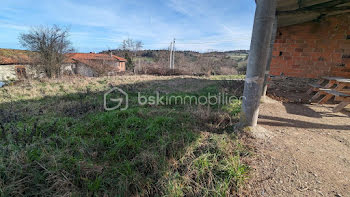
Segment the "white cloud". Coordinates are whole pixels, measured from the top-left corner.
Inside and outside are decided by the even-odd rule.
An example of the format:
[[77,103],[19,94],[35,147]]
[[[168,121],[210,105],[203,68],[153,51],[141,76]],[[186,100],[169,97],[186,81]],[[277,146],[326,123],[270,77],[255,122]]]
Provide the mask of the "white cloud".
[[25,25],[14,24],[8,21],[0,20],[0,27],[3,28],[10,30],[8,29],[10,29],[22,31],[26,31],[30,29],[30,27]]
[[[55,24],[71,26],[71,37],[74,44],[79,48],[106,48],[106,46],[113,48],[118,47],[122,40],[129,37],[135,39],[144,41],[146,48],[167,48],[170,42],[174,37],[178,39],[178,49],[198,50],[201,51],[209,49],[229,50],[249,47],[251,31],[249,26],[241,28],[240,24],[233,23],[234,17],[223,15],[221,8],[225,6],[214,1],[200,0],[172,0],[159,2],[159,5],[149,5],[149,2],[131,0],[123,2],[117,2],[110,0],[103,0],[96,2],[87,0],[83,3],[76,0],[61,0],[56,3],[52,1],[38,0],[34,2],[30,2],[25,0],[21,3],[14,1],[4,0],[15,7],[1,8],[0,9],[3,13],[13,20],[8,23],[2,23],[0,20],[0,27],[9,28],[19,31],[24,31],[28,29],[28,26],[34,26],[42,24],[48,25]],[[35,10],[29,11],[20,15],[13,15],[13,13],[19,11],[16,6],[23,4],[28,7],[31,3],[35,4]],[[217,8],[216,5],[222,5]],[[24,15],[28,17],[21,17]]]

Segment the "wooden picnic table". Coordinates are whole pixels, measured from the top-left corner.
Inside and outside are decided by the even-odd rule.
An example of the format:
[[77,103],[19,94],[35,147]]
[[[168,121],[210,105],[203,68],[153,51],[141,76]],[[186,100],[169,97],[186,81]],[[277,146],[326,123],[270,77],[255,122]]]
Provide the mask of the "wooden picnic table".
[[[311,87],[308,92],[310,95],[313,91],[317,91],[317,93],[312,97],[312,101],[317,99],[322,95],[326,95],[317,103],[321,104],[324,104],[332,98],[335,97],[336,102],[337,101],[341,101],[341,103],[333,109],[334,112],[338,112],[342,110],[345,107],[350,104],[350,79],[346,78],[338,77],[323,77],[316,83],[318,84],[309,84]],[[322,85],[327,79],[328,82],[323,88]]]

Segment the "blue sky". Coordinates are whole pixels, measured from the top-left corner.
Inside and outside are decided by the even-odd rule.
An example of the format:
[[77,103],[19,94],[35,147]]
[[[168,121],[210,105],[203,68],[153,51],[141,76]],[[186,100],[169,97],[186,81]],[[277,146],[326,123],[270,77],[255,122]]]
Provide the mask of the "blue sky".
[[75,49],[80,52],[98,51],[118,48],[122,40],[129,38],[143,41],[145,49],[166,49],[173,38],[177,40],[176,49],[181,50],[193,50],[203,52],[210,50],[224,50],[249,49],[255,6],[254,0],[97,0],[1,0],[0,15],[0,48],[9,48],[20,49],[21,47],[18,41],[18,36],[21,32],[25,32],[34,26],[55,24],[70,27],[70,38]]

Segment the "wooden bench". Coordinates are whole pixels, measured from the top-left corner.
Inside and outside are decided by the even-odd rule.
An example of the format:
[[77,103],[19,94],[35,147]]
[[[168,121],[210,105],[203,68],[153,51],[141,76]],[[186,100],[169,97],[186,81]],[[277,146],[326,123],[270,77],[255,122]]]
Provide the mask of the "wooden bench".
[[322,85],[318,84],[309,84],[311,83],[307,84],[311,87],[307,92],[308,95],[309,93],[309,95],[313,93],[314,92],[319,91],[320,88],[322,88]]
[[[322,78],[318,80],[316,84],[307,84],[312,87],[307,91],[307,94],[311,95],[314,92],[318,92],[320,88],[324,87],[325,88],[329,88],[333,87],[336,83],[336,81],[344,78],[338,77],[322,77]],[[320,94],[316,94],[313,98],[313,99],[317,99],[320,95],[321,96]],[[328,81],[328,83],[324,86],[321,85],[325,82]]]
[[[318,83],[314,84],[311,83],[307,84],[311,87],[307,92],[307,94],[312,94],[314,92],[318,92],[320,88],[324,87],[325,88],[330,88],[336,84],[338,82],[336,81],[345,80],[349,80],[341,77],[321,77],[321,79],[316,82]],[[327,81],[329,82],[324,86],[320,85],[322,84]]]
[[344,92],[339,92],[335,90],[325,89],[319,89],[322,91],[326,93],[327,94],[326,96],[330,95],[331,97],[335,96],[335,100],[337,101],[341,101],[341,103],[336,106],[333,110],[333,112],[338,112],[345,108],[346,106],[350,104],[350,95],[348,94],[342,93]]
[[[309,84],[311,87],[309,91],[307,92],[310,94],[315,91],[317,91],[317,93],[313,96],[311,100],[313,101],[324,95],[324,97],[317,103],[322,104],[324,104],[334,96],[335,95],[329,94],[324,90],[328,90],[333,89],[339,92],[345,93],[346,94],[350,94],[349,89],[346,89],[346,87],[350,87],[350,79],[339,77],[323,77],[316,83],[318,84]],[[325,82],[327,79],[328,83],[322,88],[322,86],[320,89],[321,84]]]

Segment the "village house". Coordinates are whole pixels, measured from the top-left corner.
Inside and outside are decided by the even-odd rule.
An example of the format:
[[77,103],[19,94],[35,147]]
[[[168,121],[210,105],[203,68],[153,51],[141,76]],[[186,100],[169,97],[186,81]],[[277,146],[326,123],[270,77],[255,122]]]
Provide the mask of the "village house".
[[118,73],[126,71],[126,59],[116,56],[112,54],[107,54],[85,53],[71,53],[67,55],[67,65],[64,67],[63,72],[71,72],[71,73],[83,76],[94,77],[102,75],[114,75]]
[[[121,72],[125,72],[126,68],[125,61],[126,63],[126,59],[110,54],[82,53],[71,53],[66,55],[67,57],[65,61],[61,67],[61,74],[72,75],[78,75],[90,77],[93,77],[105,75],[114,75]],[[32,52],[23,50],[4,49],[0,49],[0,81],[5,81],[18,80],[26,78],[33,78],[44,77],[43,73],[35,69],[36,64],[33,60],[33,58],[36,54]]]
[[33,65],[32,59],[30,58],[33,54],[34,53],[28,51],[22,50],[4,49],[0,49],[0,81],[9,81],[28,77],[29,76],[36,75],[36,71],[35,73],[31,68],[31,65]]

